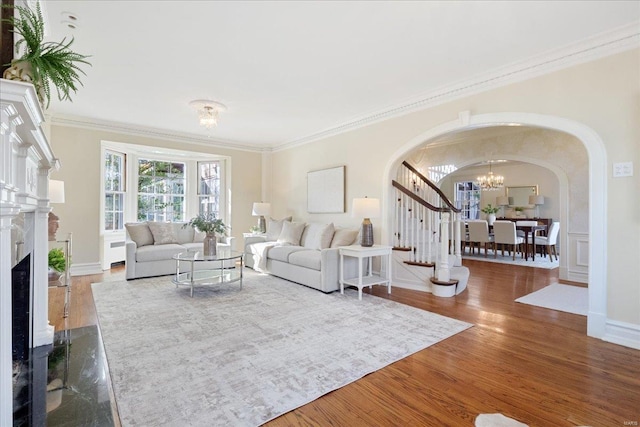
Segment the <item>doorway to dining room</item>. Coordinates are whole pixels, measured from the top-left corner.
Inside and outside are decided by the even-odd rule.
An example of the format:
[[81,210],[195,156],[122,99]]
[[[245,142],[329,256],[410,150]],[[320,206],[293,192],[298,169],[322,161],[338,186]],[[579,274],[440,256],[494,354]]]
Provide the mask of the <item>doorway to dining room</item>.
[[[566,255],[566,264],[561,267],[561,278],[589,283],[590,310],[587,319],[587,335],[595,337],[603,337],[606,318],[606,269],[602,260],[606,259],[605,218],[606,181],[603,142],[591,129],[579,123],[553,116],[534,115],[523,113],[497,113],[474,116],[469,116],[443,124],[427,131],[409,141],[400,148],[388,163],[385,172],[385,181],[390,182],[401,162],[428,159],[432,166],[453,165],[457,170],[494,157],[536,165],[552,172],[558,178],[558,220],[566,225],[560,235],[560,245]],[[392,215],[390,204],[392,193],[388,189],[384,205],[386,209],[384,221],[388,230],[392,230]],[[571,270],[568,260],[574,260],[585,272]],[[582,171],[583,177],[575,176]],[[575,280],[582,275],[582,280]]]

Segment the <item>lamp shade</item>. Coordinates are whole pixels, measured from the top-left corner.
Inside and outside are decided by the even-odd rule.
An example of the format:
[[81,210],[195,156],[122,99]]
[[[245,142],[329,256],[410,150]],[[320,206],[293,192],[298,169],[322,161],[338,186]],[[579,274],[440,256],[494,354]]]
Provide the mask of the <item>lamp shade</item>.
[[380,216],[380,203],[379,199],[373,198],[354,198],[352,204],[352,217],[363,218],[376,218]]
[[252,212],[252,216],[262,216],[269,215],[270,213],[270,203],[262,203],[255,202],[253,205]]
[[65,195],[64,182],[57,180],[49,180],[49,203],[65,203]]
[[540,195],[530,195],[529,198],[528,203],[531,205],[544,205],[544,196]]
[[500,196],[496,198],[496,205],[499,206],[508,206],[509,204],[509,197],[505,196]]

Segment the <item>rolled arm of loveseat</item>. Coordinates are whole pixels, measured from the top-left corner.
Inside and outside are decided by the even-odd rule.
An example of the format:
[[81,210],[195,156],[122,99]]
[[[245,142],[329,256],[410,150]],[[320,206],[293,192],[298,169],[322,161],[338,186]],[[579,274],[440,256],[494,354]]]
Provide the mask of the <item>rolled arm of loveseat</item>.
[[126,275],[126,279],[128,280],[136,278],[136,257],[137,245],[134,241],[130,240],[126,240],[125,245],[126,251],[125,255]]

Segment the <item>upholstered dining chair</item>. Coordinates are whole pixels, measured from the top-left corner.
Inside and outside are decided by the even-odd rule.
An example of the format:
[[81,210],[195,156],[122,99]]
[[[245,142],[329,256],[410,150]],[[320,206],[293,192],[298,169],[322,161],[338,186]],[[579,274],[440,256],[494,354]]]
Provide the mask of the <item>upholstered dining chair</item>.
[[469,233],[467,229],[467,225],[464,221],[460,221],[460,230],[461,248],[462,254],[464,254],[469,241]]
[[[521,221],[516,221],[515,224],[517,226],[537,226],[538,222],[534,220],[519,220]],[[525,233],[521,230],[517,230],[517,235],[521,237],[524,237]]]
[[480,253],[480,245],[484,243],[485,256],[486,258],[489,244],[495,251],[494,242],[493,236],[489,234],[488,224],[486,220],[477,220],[475,221],[470,221],[468,222],[470,251],[473,255],[476,242],[478,245],[478,253]]
[[560,227],[560,222],[552,222],[546,237],[544,236],[529,236],[528,244],[532,244],[535,240],[535,245],[544,247],[545,255],[548,253],[551,262],[553,261],[552,254],[552,250],[555,257],[558,261],[557,248],[556,249],[557,239]]
[[497,245],[500,244],[503,257],[504,255],[504,246],[509,244],[509,252],[513,251],[513,260],[515,260],[516,251],[518,250],[523,253],[521,245],[524,243],[524,238],[516,235],[516,224],[511,221],[497,221],[499,220],[493,222],[494,243],[495,247],[494,252],[494,258],[497,258]]

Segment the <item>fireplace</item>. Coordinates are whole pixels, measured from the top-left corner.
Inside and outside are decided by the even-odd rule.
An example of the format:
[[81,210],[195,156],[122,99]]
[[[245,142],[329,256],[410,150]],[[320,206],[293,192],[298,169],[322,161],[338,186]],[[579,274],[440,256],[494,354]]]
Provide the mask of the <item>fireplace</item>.
[[29,358],[29,349],[31,345],[32,315],[31,317],[31,289],[32,285],[31,274],[32,269],[31,260],[31,254],[28,254],[12,268],[12,357],[14,362],[19,361],[23,361]]
[[[47,273],[49,193],[48,185],[50,171],[60,167],[59,160],[55,158],[47,137],[47,130],[44,126],[44,115],[32,84],[2,79],[0,83],[0,191],[0,295],[0,425],[12,426],[14,357],[34,360],[33,354],[46,353],[53,342],[54,329],[48,319],[48,282]],[[24,237],[18,255],[13,237],[15,222],[19,217],[24,223]],[[12,299],[14,275],[22,288],[16,301]],[[25,329],[13,330],[13,323],[27,327]],[[14,303],[29,307],[14,309]],[[39,364],[42,359],[46,368],[46,357],[37,359]]]

